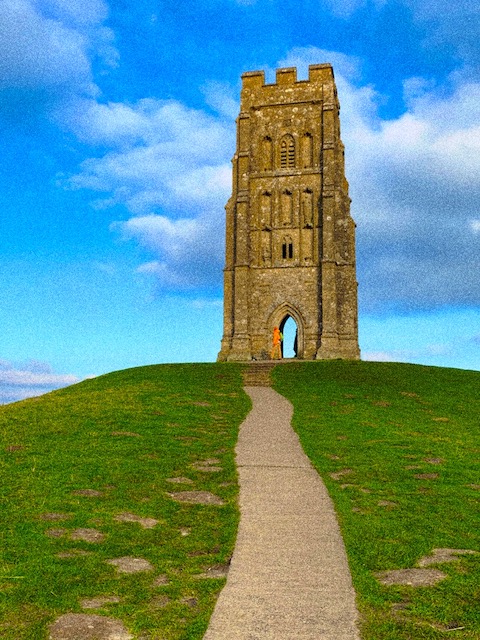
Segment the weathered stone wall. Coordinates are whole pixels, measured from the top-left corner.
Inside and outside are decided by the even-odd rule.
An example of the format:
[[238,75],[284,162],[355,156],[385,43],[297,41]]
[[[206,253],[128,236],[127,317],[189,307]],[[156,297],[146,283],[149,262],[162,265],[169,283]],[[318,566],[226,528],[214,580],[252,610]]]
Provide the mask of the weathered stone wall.
[[242,76],[241,110],[237,122],[237,148],[233,160],[233,185],[232,196],[226,206],[226,264],[224,272],[224,332],[219,360],[244,360],[267,358],[270,351],[273,326],[282,326],[289,316],[296,321],[298,332],[298,358],[359,358],[357,322],[357,287],[355,271],[355,225],[349,213],[348,185],[344,172],[344,149],[340,138],[339,105],[331,65],[310,65],[308,81],[297,81],[295,68],[277,70],[276,84],[265,84],[264,72],[248,72]]

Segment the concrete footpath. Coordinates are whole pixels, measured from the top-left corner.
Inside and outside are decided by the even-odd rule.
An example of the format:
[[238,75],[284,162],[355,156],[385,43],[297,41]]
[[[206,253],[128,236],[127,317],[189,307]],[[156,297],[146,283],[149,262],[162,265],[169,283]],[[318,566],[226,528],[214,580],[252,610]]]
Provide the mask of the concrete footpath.
[[237,540],[226,585],[220,596],[203,640],[359,640],[355,599],[343,543],[332,504],[323,483],[305,455],[291,426],[292,405],[270,387],[245,387],[253,402],[253,408],[241,427],[236,451],[240,480],[240,503],[241,517]]

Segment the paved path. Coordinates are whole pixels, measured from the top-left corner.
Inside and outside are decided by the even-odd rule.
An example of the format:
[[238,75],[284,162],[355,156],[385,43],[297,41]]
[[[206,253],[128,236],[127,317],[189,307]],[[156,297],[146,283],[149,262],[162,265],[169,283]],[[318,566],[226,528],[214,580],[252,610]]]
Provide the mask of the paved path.
[[245,387],[253,402],[253,408],[241,427],[236,451],[240,478],[240,502],[241,518],[237,540],[226,585],[220,595],[204,640],[357,640],[355,597],[343,545],[332,504],[323,483],[305,455],[291,426],[292,406],[287,400],[268,387]]

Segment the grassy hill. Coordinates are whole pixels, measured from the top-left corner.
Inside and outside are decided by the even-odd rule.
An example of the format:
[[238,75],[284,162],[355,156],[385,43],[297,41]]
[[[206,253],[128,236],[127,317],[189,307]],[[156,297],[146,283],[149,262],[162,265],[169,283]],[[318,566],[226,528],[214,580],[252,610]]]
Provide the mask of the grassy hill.
[[[232,552],[238,520],[237,481],[233,452],[239,425],[249,409],[249,400],[242,390],[241,365],[225,364],[153,366],[117,372],[33,399],[0,408],[2,553],[0,571],[0,637],[10,640],[47,640],[49,624],[64,613],[95,613],[120,619],[137,639],[201,639],[223,581],[222,570]],[[480,550],[478,530],[480,373],[397,364],[337,362],[293,362],[276,368],[273,375],[275,388],[294,403],[294,426],[308,455],[323,478],[336,505],[362,613],[364,640],[480,638],[480,555],[461,555],[452,563],[435,566],[449,576],[432,587],[385,586],[376,579],[376,572],[412,567],[435,548]],[[148,570],[137,573],[122,573],[108,562],[126,558],[150,562]],[[180,502],[186,495],[196,504]]]
[[476,372],[393,363],[337,362],[307,362],[278,367],[274,370],[275,388],[294,404],[293,426],[298,432],[305,451],[324,480],[338,513],[363,618],[363,637],[367,640],[409,640],[451,638],[480,639],[480,555],[462,554],[453,563],[428,566],[443,570],[449,578],[429,587],[388,586],[378,583],[375,573],[388,570],[414,568],[420,559],[431,554],[433,549],[480,550],[479,524],[480,373]]

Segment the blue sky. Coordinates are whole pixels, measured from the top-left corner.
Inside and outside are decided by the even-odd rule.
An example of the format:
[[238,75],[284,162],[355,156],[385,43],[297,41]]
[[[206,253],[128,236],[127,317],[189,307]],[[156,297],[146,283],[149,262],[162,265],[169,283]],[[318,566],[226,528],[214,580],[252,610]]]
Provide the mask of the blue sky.
[[277,67],[298,66],[299,77],[306,77],[308,63],[333,63],[341,104],[341,121],[353,215],[357,223],[357,262],[360,310],[360,345],[364,359],[403,361],[480,370],[480,89],[479,5],[471,0],[458,0],[454,6],[444,0],[200,0],[196,2],[109,0],[9,0],[0,4],[0,199],[0,283],[0,402],[10,402],[113,370],[152,363],[215,360],[222,333],[222,281],[225,203],[229,195],[241,72],[264,68],[271,82]]

